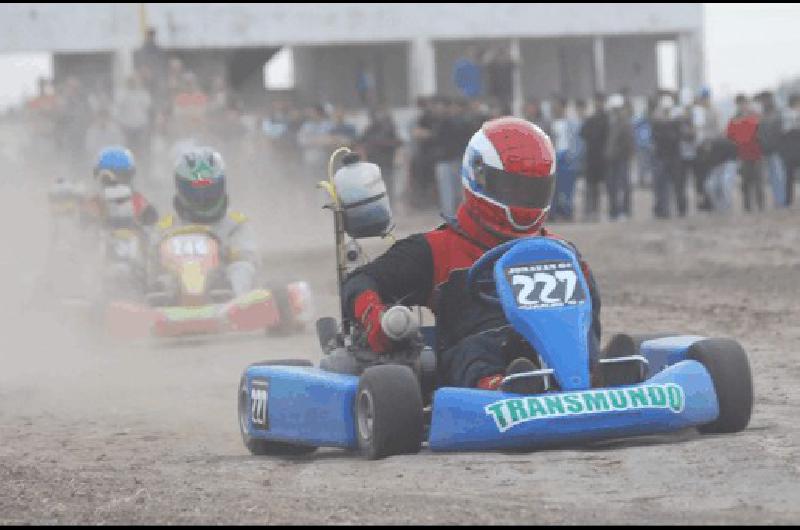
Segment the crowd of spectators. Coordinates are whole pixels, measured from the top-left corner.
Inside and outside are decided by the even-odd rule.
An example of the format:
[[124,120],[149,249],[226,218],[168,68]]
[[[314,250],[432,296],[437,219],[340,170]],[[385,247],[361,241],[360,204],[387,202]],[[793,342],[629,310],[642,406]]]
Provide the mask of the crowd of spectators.
[[[366,113],[349,114],[332,104],[295,105],[290,97],[273,99],[267,108],[247,110],[232,96],[224,76],[201,79],[179,59],[156,46],[153,32],[135,55],[134,72],[115,94],[102,85],[88,87],[78,77],[68,76],[57,86],[42,79],[38,95],[27,103],[37,152],[56,152],[65,172],[87,175],[98,150],[109,144],[122,144],[133,150],[143,174],[169,183],[169,171],[177,149],[188,142],[213,145],[224,154],[232,173],[298,182],[300,190],[326,177],[329,154],[339,147],[347,145],[381,167],[391,200],[419,210],[437,210],[453,216],[462,198],[460,170],[465,145],[486,120],[511,114],[511,83],[515,66],[505,50],[480,53],[472,49],[455,66],[454,77],[463,95],[418,98],[415,116],[407,129],[397,125],[390,109],[371,100]],[[659,219],[686,215],[692,211],[726,211],[732,206],[734,184],[739,174],[744,211],[767,207],[765,188],[768,184],[774,208],[793,203],[795,174],[800,162],[800,95],[792,95],[782,109],[771,92],[736,97],[736,112],[728,123],[723,123],[707,89],[688,101],[669,91],[661,91],[637,106],[628,93],[596,94],[592,101],[530,98],[522,105],[521,116],[537,125],[552,138],[556,159],[556,190],[549,218],[567,222],[578,219],[576,191],[582,188],[582,221],[598,221],[603,210],[613,222],[631,218],[635,187],[652,191],[652,215]]]
[[[793,203],[795,174],[800,162],[800,96],[790,95],[786,109],[779,108],[774,94],[765,90],[751,98],[741,94],[736,97],[736,113],[724,124],[706,89],[681,104],[678,93],[664,90],[647,99],[638,111],[627,92],[606,95],[598,92],[590,103],[583,100],[569,101],[557,97],[544,101],[530,99],[523,106],[522,117],[536,124],[551,137],[556,155],[556,191],[550,215],[551,220],[576,221],[576,184],[583,180],[582,221],[598,221],[605,194],[608,218],[613,221],[631,219],[633,190],[638,186],[652,192],[652,215],[656,218],[683,217],[693,211],[725,211],[731,209],[736,178],[740,175],[742,206],[745,211],[763,210],[767,204],[765,190],[768,182],[772,207],[783,208]],[[484,120],[508,113],[504,106],[481,103],[478,99],[434,97],[418,103],[418,115],[412,134],[410,177],[411,203],[419,207],[432,207],[431,200],[438,198],[437,206],[447,215],[457,206],[460,184],[459,167],[464,145]],[[693,189],[694,201],[689,200]]]

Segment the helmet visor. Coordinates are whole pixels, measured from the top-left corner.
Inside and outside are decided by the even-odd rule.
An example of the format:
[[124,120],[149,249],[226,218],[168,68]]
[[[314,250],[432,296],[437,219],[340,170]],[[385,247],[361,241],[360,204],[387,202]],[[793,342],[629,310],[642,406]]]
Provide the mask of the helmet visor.
[[224,182],[220,179],[209,183],[203,182],[199,184],[195,181],[188,181],[184,179],[177,179],[178,194],[182,197],[186,205],[194,209],[201,210],[210,209],[218,205],[225,193]]
[[484,187],[486,195],[495,200],[510,207],[517,207],[539,209],[547,208],[551,203],[555,189],[555,175],[533,177],[511,173],[487,166],[482,166],[485,173],[485,182]]

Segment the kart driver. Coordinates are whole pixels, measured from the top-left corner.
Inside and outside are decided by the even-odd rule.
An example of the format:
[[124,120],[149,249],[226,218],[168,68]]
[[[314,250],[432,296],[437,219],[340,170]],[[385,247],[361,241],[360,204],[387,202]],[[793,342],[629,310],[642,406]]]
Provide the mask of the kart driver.
[[[178,157],[174,170],[176,192],[173,201],[176,214],[163,217],[157,222],[156,244],[174,229],[181,226],[198,225],[207,227],[220,243],[221,258],[225,266],[224,275],[225,287],[231,289],[236,296],[249,292],[254,288],[256,273],[259,265],[257,240],[247,217],[236,211],[229,210],[224,161],[220,153],[209,147],[192,147]],[[164,275],[155,281],[161,285],[156,290],[164,290],[164,283],[169,281]]]
[[[509,325],[501,308],[487,306],[472,299],[466,288],[467,271],[484,252],[511,239],[536,235],[556,239],[543,225],[551,205],[555,184],[555,155],[550,139],[537,126],[523,119],[505,117],[487,121],[472,137],[466,149],[461,171],[465,200],[458,209],[455,218],[445,218],[446,223],[424,234],[416,234],[395,243],[386,253],[350,274],[343,285],[343,303],[347,316],[360,322],[367,335],[368,344],[375,352],[388,352],[394,346],[382,330],[381,318],[388,304],[425,305],[436,315],[436,328],[439,384],[447,386],[499,389],[505,375],[536,370],[539,361],[532,348],[523,346],[522,339]],[[578,257],[589,287],[593,312],[590,336],[591,358],[596,362],[600,333],[600,300],[594,280],[586,262]],[[540,379],[523,378],[507,382],[503,389],[510,392],[529,393],[540,391]]]
[[86,199],[83,209],[83,217],[97,221],[102,226],[110,228],[130,228],[153,225],[158,218],[157,212],[142,194],[133,189],[132,183],[136,170],[134,157],[127,148],[120,146],[110,146],[103,149],[99,154],[93,170],[94,177],[99,190]]

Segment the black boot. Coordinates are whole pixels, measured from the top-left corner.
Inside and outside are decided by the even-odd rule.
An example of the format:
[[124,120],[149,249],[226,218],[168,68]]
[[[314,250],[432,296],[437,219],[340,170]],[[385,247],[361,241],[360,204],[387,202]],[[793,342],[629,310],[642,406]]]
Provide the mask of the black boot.
[[[510,380],[506,382],[500,387],[502,391],[520,394],[539,394],[545,392],[545,383],[543,377],[521,377],[519,378]],[[521,357],[512,361],[507,368],[506,373],[506,377],[510,376],[514,374],[519,374],[538,370],[539,368],[534,362],[527,358]]]

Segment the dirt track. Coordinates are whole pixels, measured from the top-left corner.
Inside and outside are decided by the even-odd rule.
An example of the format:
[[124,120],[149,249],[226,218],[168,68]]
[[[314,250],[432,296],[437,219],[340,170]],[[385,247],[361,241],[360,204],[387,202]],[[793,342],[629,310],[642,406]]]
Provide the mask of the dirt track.
[[[250,456],[240,442],[235,414],[235,394],[241,369],[250,361],[298,356],[318,360],[316,339],[311,332],[293,339],[250,338],[157,348],[144,346],[126,347],[102,342],[55,312],[26,306],[27,294],[42,256],[22,235],[4,251],[0,271],[8,302],[2,308],[3,330],[0,357],[0,523],[527,523],[800,523],[800,429],[795,418],[800,401],[796,383],[800,380],[800,222],[800,211],[711,218],[704,216],[666,223],[647,220],[646,204],[639,203],[638,219],[628,224],[563,225],[555,228],[573,240],[592,264],[603,295],[604,337],[616,331],[674,330],[739,339],[749,353],[755,380],[756,404],[749,430],[737,435],[701,436],[692,431],[575,449],[521,453],[421,454],[368,462],[339,450],[324,450],[302,458],[260,458]],[[323,223],[302,235],[296,251],[268,260],[273,270],[307,277],[318,294],[319,314],[333,314],[336,306],[328,225]],[[435,223],[431,217],[400,225],[400,234]],[[273,225],[265,231],[274,255],[280,250],[273,239],[281,228]]]

